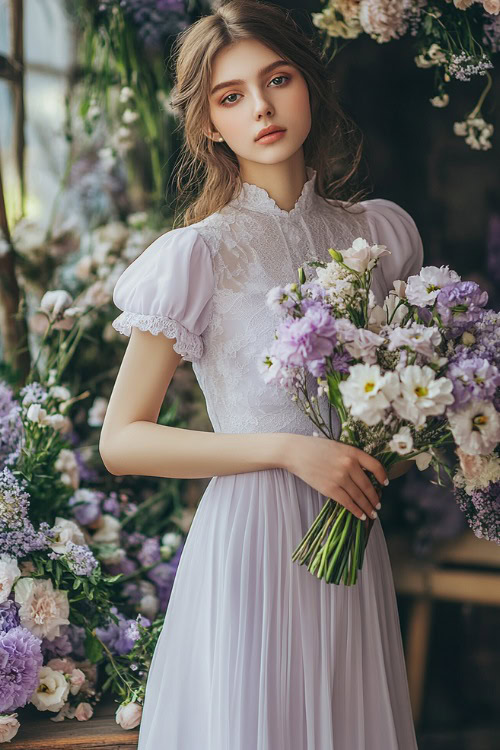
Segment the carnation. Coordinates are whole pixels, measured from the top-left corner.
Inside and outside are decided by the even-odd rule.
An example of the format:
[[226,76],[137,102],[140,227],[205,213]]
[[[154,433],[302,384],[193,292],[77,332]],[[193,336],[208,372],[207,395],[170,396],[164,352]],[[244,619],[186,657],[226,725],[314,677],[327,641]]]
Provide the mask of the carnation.
[[17,626],[5,632],[0,632],[0,713],[7,713],[26,704],[38,684],[38,674],[42,663],[41,640],[24,627]]
[[19,615],[21,623],[37,636],[52,640],[61,634],[60,629],[61,625],[69,624],[69,605],[67,591],[53,589],[52,580],[23,577],[17,581],[14,589],[16,601],[20,604]]

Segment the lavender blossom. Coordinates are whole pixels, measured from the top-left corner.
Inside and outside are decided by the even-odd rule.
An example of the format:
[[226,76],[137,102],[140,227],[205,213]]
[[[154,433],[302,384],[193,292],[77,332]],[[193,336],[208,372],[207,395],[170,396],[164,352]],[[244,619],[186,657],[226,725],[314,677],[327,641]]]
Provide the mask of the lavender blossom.
[[19,391],[19,394],[22,398],[22,406],[26,408],[33,404],[44,404],[48,397],[48,391],[38,382],[34,381],[26,385]]
[[488,300],[488,295],[476,282],[468,281],[462,281],[444,286],[437,295],[436,308],[444,325],[449,327],[453,336],[458,336],[480,320],[485,314],[484,308]]
[[[111,621],[108,626],[96,628],[96,635],[109,649],[114,654],[125,654],[130,652],[139,636],[139,632],[136,620],[126,618],[122,613],[118,612],[117,608],[113,606],[110,611],[118,617],[118,623]],[[141,615],[138,615],[138,621],[145,627],[149,627],[151,623],[148,619]]]
[[37,687],[39,670],[42,665],[41,640],[35,636],[26,628],[18,626],[0,634],[0,713],[8,713],[26,704]]
[[80,525],[85,526],[90,525],[100,518],[101,514],[101,505],[106,496],[104,492],[96,490],[92,490],[84,488],[79,488],[69,500],[68,504],[72,511],[73,515]]
[[467,521],[473,532],[477,537],[492,541],[500,545],[500,482],[492,482],[487,487],[475,489],[470,495],[461,487],[455,487],[455,498],[460,508],[464,513]]
[[27,516],[29,505],[29,495],[25,490],[27,483],[24,479],[18,480],[7,466],[0,473],[0,548],[4,552],[11,554],[16,557],[24,557],[33,551],[44,549],[47,545],[47,537],[50,532],[50,526],[45,522],[41,523],[37,532]]
[[462,343],[458,344],[455,351],[455,359],[462,357],[468,358],[475,355],[485,359],[494,364],[500,369],[500,313],[492,310],[487,310],[479,322],[466,334],[462,335]]
[[18,613],[19,606],[13,599],[7,599],[6,601],[0,604],[0,632],[5,632],[20,625],[20,621]]
[[22,420],[20,415],[21,411],[21,406],[14,398],[12,389],[6,383],[0,382],[0,468],[4,466],[13,465],[19,457],[24,430]]
[[64,556],[74,574],[80,576],[90,576],[97,566],[98,563],[91,550],[87,545],[77,545],[70,541],[66,545],[66,549]]

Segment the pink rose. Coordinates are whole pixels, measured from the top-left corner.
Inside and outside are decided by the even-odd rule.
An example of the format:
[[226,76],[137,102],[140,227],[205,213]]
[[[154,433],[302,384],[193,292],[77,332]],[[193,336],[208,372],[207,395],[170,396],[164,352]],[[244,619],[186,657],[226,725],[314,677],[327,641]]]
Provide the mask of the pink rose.
[[64,658],[54,658],[48,661],[46,665],[52,669],[59,671],[63,673],[71,673],[75,668],[75,663],[69,656]]
[[20,726],[20,724],[16,717],[17,717],[17,712],[9,715],[0,715],[0,743],[6,742],[10,742],[17,733]]
[[80,721],[85,721],[90,719],[93,714],[93,708],[89,703],[83,702],[77,705],[75,712],[75,718]]
[[132,729],[139,725],[142,717],[142,706],[135,702],[131,702],[125,705],[120,705],[116,712],[116,721],[122,728],[127,730]]

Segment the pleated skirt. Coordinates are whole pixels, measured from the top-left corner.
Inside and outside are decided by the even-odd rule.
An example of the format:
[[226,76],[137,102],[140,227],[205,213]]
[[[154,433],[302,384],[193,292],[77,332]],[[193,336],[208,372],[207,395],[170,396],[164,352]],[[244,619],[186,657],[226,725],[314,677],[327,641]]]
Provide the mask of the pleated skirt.
[[327,498],[296,476],[280,468],[211,478],[198,506],[182,552],[163,627],[151,662],[137,750],[413,750],[417,749],[392,572],[383,531],[378,518],[372,527],[363,565],[354,586],[327,584],[311,575],[305,567],[291,561],[291,555],[325,503]]

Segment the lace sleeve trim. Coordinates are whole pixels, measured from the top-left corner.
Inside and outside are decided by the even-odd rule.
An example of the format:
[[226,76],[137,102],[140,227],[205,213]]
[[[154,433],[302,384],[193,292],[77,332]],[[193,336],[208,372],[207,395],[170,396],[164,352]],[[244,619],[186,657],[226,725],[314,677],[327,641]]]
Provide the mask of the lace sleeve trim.
[[112,327],[120,333],[130,337],[132,327],[136,327],[143,331],[148,331],[155,335],[162,333],[168,338],[175,338],[176,340],[173,346],[174,351],[182,355],[187,362],[200,359],[203,353],[203,341],[200,335],[190,332],[180,323],[170,318],[162,316],[142,314],[125,311],[112,321]]

